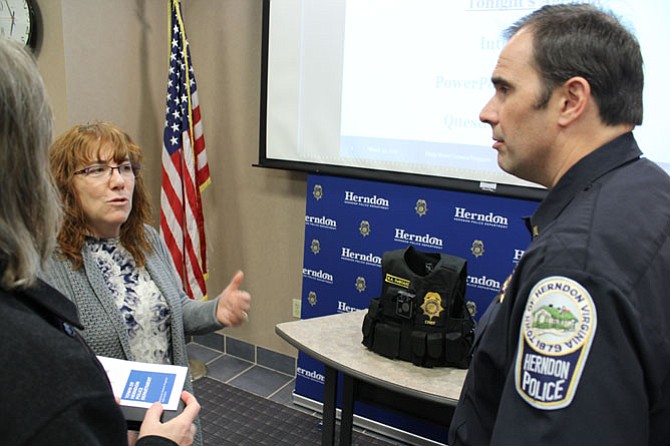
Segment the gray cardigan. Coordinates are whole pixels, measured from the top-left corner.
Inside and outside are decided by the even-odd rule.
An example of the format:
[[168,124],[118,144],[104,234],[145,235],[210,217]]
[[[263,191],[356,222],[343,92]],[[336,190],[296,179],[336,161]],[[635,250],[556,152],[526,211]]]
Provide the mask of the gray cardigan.
[[[126,326],[100,271],[88,251],[83,250],[83,267],[76,271],[72,270],[72,263],[55,254],[44,268],[43,279],[75,303],[78,309],[80,319],[85,328],[81,333],[96,354],[120,359],[133,360]],[[170,309],[171,319],[170,339],[171,343],[173,365],[189,366],[186,348],[186,336],[204,334],[224,327],[216,318],[216,308],[219,298],[204,302],[191,300],[184,292],[175,272],[168,250],[155,229],[146,225],[146,233],[154,251],[147,256],[145,268],[165,298]],[[193,392],[191,382],[187,378],[186,390]]]

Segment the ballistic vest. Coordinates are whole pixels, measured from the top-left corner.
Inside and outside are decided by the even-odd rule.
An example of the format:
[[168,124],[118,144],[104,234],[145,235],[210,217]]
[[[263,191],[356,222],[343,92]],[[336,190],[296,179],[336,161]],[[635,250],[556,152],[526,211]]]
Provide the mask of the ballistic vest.
[[445,254],[421,252],[411,246],[406,249],[384,252],[382,259],[382,269],[383,283],[381,296],[371,300],[363,324],[363,344],[369,349],[388,358],[406,360],[423,367],[448,366],[462,368],[468,368],[474,332],[474,322],[466,307],[465,295],[467,274],[467,264],[465,259]]

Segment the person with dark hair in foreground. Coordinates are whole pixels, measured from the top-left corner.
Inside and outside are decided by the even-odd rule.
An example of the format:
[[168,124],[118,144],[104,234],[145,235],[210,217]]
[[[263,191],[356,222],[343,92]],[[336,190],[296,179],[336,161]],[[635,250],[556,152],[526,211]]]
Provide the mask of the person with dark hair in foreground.
[[480,113],[481,121],[490,125],[500,168],[513,175],[546,186],[548,193],[527,223],[533,239],[495,302],[490,305],[478,326],[470,368],[450,428],[449,445],[667,445],[670,438],[670,179],[661,168],[643,157],[631,130],[642,122],[643,63],[638,41],[614,16],[589,4],[547,5],[521,19],[508,30],[508,39],[491,76],[496,92]]
[[[37,278],[42,267],[54,249],[61,219],[60,199],[51,178],[48,160],[48,150],[52,133],[52,117],[45,89],[34,60],[24,49],[6,39],[0,38],[0,213],[0,332],[0,394],[3,402],[0,408],[0,437],[3,445],[59,445],[82,446],[110,445],[119,446],[128,444],[126,421],[114,397],[104,369],[73,327],[81,328],[74,303]],[[183,392],[182,398],[186,404],[184,411],[169,422],[160,423],[162,408],[158,403],[148,409],[136,445],[191,445],[195,432],[194,421],[201,407],[191,394]]]

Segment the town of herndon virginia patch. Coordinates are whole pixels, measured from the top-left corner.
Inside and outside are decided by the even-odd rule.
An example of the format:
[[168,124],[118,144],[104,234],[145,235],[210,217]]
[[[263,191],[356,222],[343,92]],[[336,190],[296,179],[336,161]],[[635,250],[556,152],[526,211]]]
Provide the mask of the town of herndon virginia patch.
[[586,289],[574,280],[559,276],[553,276],[542,279],[534,286],[529,295],[521,324],[515,371],[515,383],[518,394],[529,404],[537,409],[554,410],[566,407],[571,403],[577,388],[595,334],[597,322],[596,309],[592,298]]

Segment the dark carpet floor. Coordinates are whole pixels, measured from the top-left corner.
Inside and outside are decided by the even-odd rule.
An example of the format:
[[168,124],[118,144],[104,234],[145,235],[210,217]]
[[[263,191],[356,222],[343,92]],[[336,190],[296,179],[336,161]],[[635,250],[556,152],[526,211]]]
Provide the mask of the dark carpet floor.
[[[205,446],[254,446],[258,445],[279,446],[312,446],[321,444],[321,426],[319,418],[292,408],[261,397],[209,378],[205,377],[194,382],[194,390],[201,405],[200,416]],[[353,445],[385,446],[393,444],[378,438],[354,431],[352,441]]]

